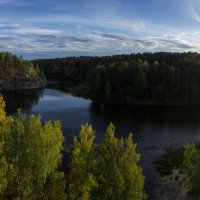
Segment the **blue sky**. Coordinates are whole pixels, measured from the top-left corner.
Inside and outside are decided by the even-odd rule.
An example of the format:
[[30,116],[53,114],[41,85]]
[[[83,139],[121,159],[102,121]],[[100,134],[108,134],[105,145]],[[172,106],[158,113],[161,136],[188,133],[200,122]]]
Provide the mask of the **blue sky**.
[[90,55],[107,55],[127,53],[140,52],[173,51],[174,52],[195,51],[200,52],[200,0],[0,0],[0,51],[9,51],[28,58],[45,58],[69,56]]

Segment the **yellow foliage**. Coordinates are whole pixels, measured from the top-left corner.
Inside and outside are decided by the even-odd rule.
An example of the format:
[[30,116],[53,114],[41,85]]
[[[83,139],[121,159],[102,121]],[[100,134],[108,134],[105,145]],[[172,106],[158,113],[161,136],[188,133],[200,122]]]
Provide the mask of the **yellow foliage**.
[[4,120],[6,116],[5,109],[5,102],[2,96],[0,96],[0,121],[3,121]]

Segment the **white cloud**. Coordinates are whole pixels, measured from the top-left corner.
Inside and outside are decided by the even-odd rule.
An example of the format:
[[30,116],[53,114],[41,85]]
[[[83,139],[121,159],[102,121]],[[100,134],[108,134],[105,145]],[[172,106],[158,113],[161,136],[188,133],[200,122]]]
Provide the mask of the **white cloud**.
[[[76,52],[80,51],[97,53],[102,52],[111,54],[120,52],[127,53],[141,51],[200,51],[200,30],[196,29],[196,31],[189,31],[170,26],[164,26],[157,24],[151,23],[146,19],[129,17],[120,13],[120,8],[122,1],[116,0],[104,0],[100,1],[96,0],[88,0],[89,3],[83,8],[81,8],[85,13],[80,15],[71,13],[65,14],[63,11],[59,14],[45,13],[39,12],[36,14],[27,13],[29,14],[20,13],[14,18],[7,15],[0,17],[0,50],[15,51],[27,53],[35,53],[37,52],[46,54],[50,53],[69,52]],[[200,5],[197,0],[182,0],[184,5],[181,9],[191,17],[200,22],[200,17],[198,9]],[[15,0],[0,0],[0,4],[7,3]],[[16,0],[22,3],[25,1]]]
[[55,34],[57,35],[62,33],[64,31],[52,29],[48,29],[33,27],[27,27],[25,28],[17,28],[12,30],[11,32],[13,33],[30,35],[42,35]]

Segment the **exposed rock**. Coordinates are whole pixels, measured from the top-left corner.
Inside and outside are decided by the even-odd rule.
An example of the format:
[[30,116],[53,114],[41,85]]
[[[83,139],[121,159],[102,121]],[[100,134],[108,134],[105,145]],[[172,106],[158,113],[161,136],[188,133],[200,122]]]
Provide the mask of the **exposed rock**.
[[179,171],[178,169],[174,169],[172,174],[167,176],[161,177],[159,181],[158,182],[157,190],[155,196],[157,196],[153,199],[157,200],[161,200],[159,199],[166,200],[190,200],[190,198],[188,196],[186,191],[182,191],[181,188],[181,184],[184,177]]
[[45,77],[43,75],[39,75],[39,76],[28,77],[23,79],[18,79],[14,78],[9,80],[10,81],[1,81],[0,79],[0,91],[13,90],[17,90],[32,89],[43,88],[47,86],[47,82]]

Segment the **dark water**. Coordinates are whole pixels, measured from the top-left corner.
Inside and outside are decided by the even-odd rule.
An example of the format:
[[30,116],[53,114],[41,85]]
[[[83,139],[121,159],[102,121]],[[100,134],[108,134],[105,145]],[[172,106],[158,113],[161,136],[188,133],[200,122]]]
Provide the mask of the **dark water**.
[[81,124],[88,123],[92,124],[95,131],[97,142],[101,140],[103,134],[109,122],[113,122],[116,126],[117,137],[127,136],[129,132],[133,133],[135,142],[138,142],[138,149],[142,154],[141,163],[146,179],[146,183],[145,188],[150,195],[150,199],[154,199],[154,190],[156,186],[156,180],[157,174],[152,163],[153,159],[164,152],[167,147],[176,147],[182,144],[192,142],[200,142],[200,107],[196,106],[136,106],[132,107],[118,106],[106,106],[96,105],[89,100],[73,96],[61,90],[57,89],[51,89],[23,91],[13,91],[3,93],[7,105],[6,109],[8,114],[15,114],[17,109],[20,108],[28,115],[32,113],[41,115],[44,121],[49,120],[61,119],[62,125],[63,133],[69,141],[72,141],[73,135],[78,134]]

